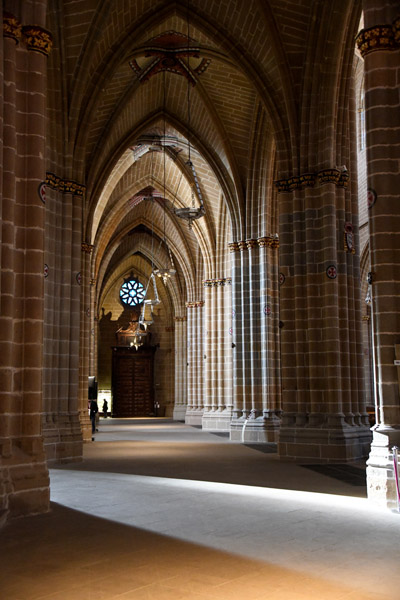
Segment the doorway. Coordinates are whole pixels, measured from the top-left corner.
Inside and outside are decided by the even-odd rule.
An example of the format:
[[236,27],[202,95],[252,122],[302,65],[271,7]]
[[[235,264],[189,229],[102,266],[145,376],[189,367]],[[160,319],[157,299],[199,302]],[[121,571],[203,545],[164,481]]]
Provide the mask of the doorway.
[[143,417],[152,415],[154,412],[154,391],[153,380],[155,347],[141,347],[137,349],[129,347],[113,347],[112,374],[112,388],[113,398],[112,417]]

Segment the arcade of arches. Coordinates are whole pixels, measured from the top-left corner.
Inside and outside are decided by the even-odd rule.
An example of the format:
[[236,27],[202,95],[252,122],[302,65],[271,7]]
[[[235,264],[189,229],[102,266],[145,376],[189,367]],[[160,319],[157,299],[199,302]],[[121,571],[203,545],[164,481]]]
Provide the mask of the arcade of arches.
[[[346,462],[367,458],[368,495],[388,507],[396,500],[392,448],[400,442],[399,370],[394,361],[400,358],[400,170],[400,4],[395,0],[246,0],[122,0],[3,0],[1,135],[1,332],[0,509],[6,516],[46,511],[49,505],[48,464],[81,460],[83,444],[91,439],[88,411],[88,376],[97,378],[100,408],[105,397],[112,413],[164,415],[209,430],[230,432],[231,440],[275,443],[281,458],[309,462]],[[146,289],[145,302],[121,303],[121,284],[133,279]],[[135,369],[136,358],[155,362],[148,396],[143,395],[145,369]],[[152,277],[163,270],[175,272],[169,277]]]

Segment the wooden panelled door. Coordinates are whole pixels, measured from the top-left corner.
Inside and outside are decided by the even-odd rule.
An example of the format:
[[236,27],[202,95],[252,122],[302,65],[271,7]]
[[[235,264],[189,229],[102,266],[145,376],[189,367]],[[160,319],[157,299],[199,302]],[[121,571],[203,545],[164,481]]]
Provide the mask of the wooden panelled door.
[[141,347],[137,350],[129,347],[113,347],[112,376],[113,399],[112,412],[112,417],[143,417],[148,416],[154,412],[153,367],[155,347]]

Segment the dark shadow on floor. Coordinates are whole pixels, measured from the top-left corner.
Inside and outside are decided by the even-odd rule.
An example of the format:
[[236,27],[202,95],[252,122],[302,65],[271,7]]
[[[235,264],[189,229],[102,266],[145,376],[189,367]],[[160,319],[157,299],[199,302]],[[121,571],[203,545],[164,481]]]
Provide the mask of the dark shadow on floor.
[[332,582],[308,573],[287,569],[274,564],[245,558],[96,517],[52,503],[50,513],[12,521],[2,530],[0,587],[3,599],[12,600],[111,600],[125,593],[129,599],[166,598],[193,598],[231,600],[233,592],[237,598],[289,598],[294,587],[307,593],[307,597],[329,598],[340,597],[355,591],[339,582]]
[[313,471],[349,484],[353,486],[359,486],[366,487],[366,477],[365,464],[363,468],[355,467],[351,465],[343,464],[334,464],[324,465],[318,464],[320,465],[302,465],[303,467]]
[[366,488],[356,487],[347,482],[328,477],[310,469],[306,473],[303,467],[292,462],[281,461],[276,453],[268,454],[253,446],[225,442],[219,443],[173,442],[127,441],[117,441],[88,443],[84,445],[84,462],[61,465],[52,465],[52,468],[86,471],[130,474],[137,475],[227,483],[343,495],[366,497]]

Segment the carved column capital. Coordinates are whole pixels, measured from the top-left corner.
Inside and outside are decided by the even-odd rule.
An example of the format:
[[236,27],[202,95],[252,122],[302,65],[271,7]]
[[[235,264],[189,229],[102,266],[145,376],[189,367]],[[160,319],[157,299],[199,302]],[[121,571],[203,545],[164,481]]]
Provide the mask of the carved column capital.
[[379,25],[366,29],[360,31],[356,38],[356,44],[363,58],[364,57],[371,52],[381,50],[389,51],[399,49],[399,26],[400,17],[394,21],[393,25]]
[[51,50],[53,43],[52,37],[50,32],[37,25],[31,25],[29,26],[24,26],[22,29],[26,42],[28,50],[34,51],[42,54],[48,56]]
[[82,251],[88,254],[91,254],[94,248],[94,245],[90,244],[87,242],[82,242],[81,247]]
[[3,12],[3,36],[13,39],[18,44],[21,38],[22,34],[22,26],[15,16],[7,12]]
[[186,302],[186,307],[189,308],[200,308],[204,306],[204,301],[195,301],[193,302]]

